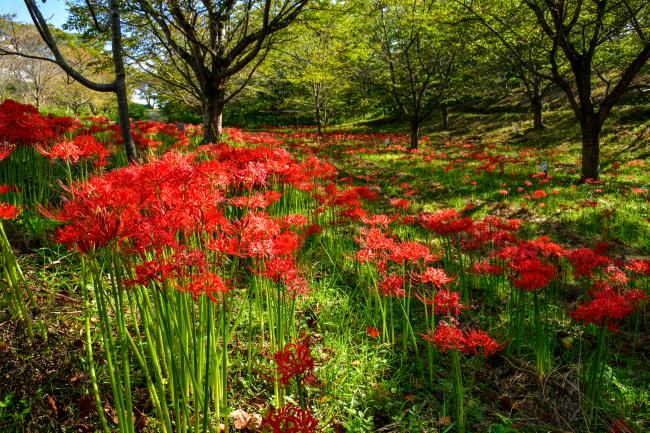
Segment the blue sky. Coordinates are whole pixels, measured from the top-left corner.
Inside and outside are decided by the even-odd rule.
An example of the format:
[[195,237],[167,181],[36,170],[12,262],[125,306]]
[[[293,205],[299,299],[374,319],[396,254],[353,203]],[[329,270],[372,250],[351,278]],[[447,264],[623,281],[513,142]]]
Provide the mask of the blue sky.
[[[41,0],[37,0],[37,3],[44,17],[52,24],[60,28],[67,18],[67,9],[65,4],[65,0],[47,0],[44,4]],[[0,14],[15,14],[18,21],[26,23],[31,23],[31,18],[23,1],[24,0],[0,0]]]

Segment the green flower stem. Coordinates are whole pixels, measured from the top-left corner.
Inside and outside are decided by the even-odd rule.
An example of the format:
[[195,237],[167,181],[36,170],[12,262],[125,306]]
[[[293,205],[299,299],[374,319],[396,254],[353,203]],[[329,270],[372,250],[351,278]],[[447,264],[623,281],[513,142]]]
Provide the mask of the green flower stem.
[[455,402],[457,433],[465,433],[465,429],[464,398],[464,394],[460,356],[459,352],[454,350],[450,350],[452,365],[453,382]]

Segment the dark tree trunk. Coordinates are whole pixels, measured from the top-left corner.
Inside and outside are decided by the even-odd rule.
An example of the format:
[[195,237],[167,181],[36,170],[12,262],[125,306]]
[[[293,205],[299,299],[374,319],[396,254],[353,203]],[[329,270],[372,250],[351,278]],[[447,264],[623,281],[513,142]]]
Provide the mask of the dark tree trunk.
[[206,94],[206,99],[203,108],[204,134],[203,142],[207,144],[209,143],[216,144],[220,142],[223,128],[222,119],[225,106],[225,86],[219,86],[217,89]]
[[582,148],[582,158],[581,181],[588,179],[598,180],[600,168],[599,160],[600,148],[599,143],[601,127],[597,119],[595,119],[588,117],[581,122]]
[[420,124],[419,120],[415,119],[412,119],[410,125],[410,149],[417,149],[419,144],[419,134]]
[[449,109],[448,107],[445,103],[442,107],[442,114],[441,112],[442,118],[442,130],[445,130],[443,131],[449,130]]
[[543,99],[541,86],[540,79],[535,79],[533,86],[533,91],[530,100],[534,123],[533,128],[536,129],[540,129],[544,128],[543,117]]
[[124,66],[122,51],[122,38],[121,31],[119,2],[115,0],[111,0],[109,4],[111,12],[112,52],[114,61],[115,77],[115,92],[117,97],[119,124],[126,155],[129,162],[133,163],[138,161],[138,153],[131,134],[131,128],[128,109],[128,96],[126,88],[126,76]]
[[320,136],[322,134],[323,118],[321,110],[320,88],[320,84],[312,84],[312,91],[314,99],[315,115],[317,123],[317,131]]

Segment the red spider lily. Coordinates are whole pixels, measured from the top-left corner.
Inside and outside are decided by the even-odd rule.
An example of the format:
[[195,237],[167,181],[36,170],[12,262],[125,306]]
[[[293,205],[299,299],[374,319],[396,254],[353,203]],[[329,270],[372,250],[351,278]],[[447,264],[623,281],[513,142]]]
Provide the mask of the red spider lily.
[[498,265],[494,265],[490,264],[488,260],[484,260],[482,261],[474,263],[472,269],[474,273],[481,275],[493,275],[497,276],[499,275],[503,275],[505,271],[503,267]]
[[146,261],[136,266],[135,273],[136,271],[136,278],[132,280],[125,280],[125,285],[132,285],[136,284],[143,285],[147,285],[151,282],[161,283],[170,277],[175,276],[178,269],[178,265],[169,261],[161,259],[155,259],[157,260]]
[[297,275],[297,271],[295,263],[292,257],[274,257],[264,262],[264,270],[256,273],[271,279],[276,282],[277,282],[284,278]]
[[35,145],[35,149],[40,153],[48,158],[53,159],[58,158],[71,163],[76,163],[82,158],[96,158],[95,166],[105,166],[107,162],[107,158],[110,156],[108,151],[91,135],[77,135],[72,141],[68,140],[62,140],[53,145],[50,149],[46,149],[44,145]]
[[435,232],[436,233],[444,236],[462,232],[465,231],[471,227],[473,222],[470,217],[464,217],[453,209],[439,210],[435,213],[423,213],[419,215],[420,224],[424,227]]
[[361,246],[370,250],[379,250],[387,252],[392,251],[395,247],[395,241],[391,238],[387,236],[378,228],[360,228],[359,231],[362,236],[356,237],[355,235],[354,240],[361,245]]
[[180,288],[180,291],[184,291],[191,292],[195,302],[200,296],[205,295],[214,302],[218,304],[221,300],[216,296],[229,292],[230,290],[223,281],[219,275],[212,273],[203,273],[198,275],[194,275],[190,284],[186,287]]
[[300,341],[293,343],[288,343],[283,350],[278,351],[274,355],[280,382],[287,386],[294,377],[301,383],[305,381],[312,383],[316,380],[313,374],[314,368],[314,360],[310,353],[310,337],[306,336]]
[[411,241],[398,243],[393,245],[391,253],[388,259],[396,263],[412,262],[412,264],[421,260],[426,263],[426,262],[435,261],[433,256],[427,246],[417,242]]
[[381,281],[380,286],[383,292],[384,296],[405,297],[406,293],[404,289],[404,277],[398,275],[392,274],[394,275],[388,275]]
[[290,214],[285,217],[283,221],[287,228],[292,226],[297,228],[306,227],[309,222],[308,218],[302,214]]
[[650,277],[650,259],[633,259],[635,260],[630,260],[626,266],[630,271],[643,275]]
[[297,275],[290,278],[285,278],[285,282],[288,291],[292,298],[298,295],[306,295],[310,292],[310,288],[308,282],[306,278],[300,275]]
[[307,229],[305,232],[305,236],[309,236],[321,233],[322,231],[322,227],[318,224],[311,224]]
[[6,203],[0,203],[0,220],[7,219],[15,219],[20,213],[20,209],[14,205]]
[[460,296],[458,292],[452,292],[446,289],[444,289],[437,292],[434,296],[434,309],[436,314],[453,314],[458,316],[462,310],[467,309],[468,307],[460,303]]
[[448,324],[444,322],[440,322],[434,331],[430,330],[425,334],[420,335],[428,342],[444,352],[448,350],[453,350],[460,351],[464,350],[466,341],[465,336],[462,330],[453,325]]
[[390,199],[390,204],[394,207],[395,207],[404,211],[408,211],[409,210],[411,206],[411,202],[409,200],[403,199]]
[[103,247],[113,241],[119,241],[132,234],[136,231],[136,225],[135,216],[122,214],[115,211],[111,211],[105,208],[96,208],[95,212],[90,212],[80,217],[75,226],[65,226],[59,229],[56,236],[58,242],[66,244],[71,248],[74,244],[80,252],[87,253],[94,249],[98,249]]
[[584,303],[570,314],[577,321],[594,324],[598,326],[602,326],[606,323],[610,328],[615,329],[617,324],[609,322],[620,320],[626,317],[634,311],[638,306],[640,302],[648,299],[644,292],[637,289],[628,291],[622,294],[611,289],[607,289],[593,294],[593,300]]
[[319,431],[318,420],[313,416],[309,410],[301,408],[293,403],[289,403],[277,410],[271,407],[268,413],[262,421],[261,426],[263,431],[269,433],[314,433]]
[[16,187],[11,185],[5,184],[0,184],[0,195],[3,195],[13,191],[16,191]]
[[533,192],[532,197],[532,198],[536,199],[540,199],[548,197],[548,194],[543,190],[537,190]]
[[542,255],[546,257],[561,257],[565,255],[566,251],[561,245],[554,242],[550,240],[550,238],[546,236],[544,236],[528,241],[527,243],[537,248]]
[[630,278],[627,275],[623,270],[613,264],[609,264],[606,269],[606,273],[609,279],[615,284],[620,286],[624,285],[628,283]]
[[453,281],[456,277],[449,277],[443,269],[431,267],[427,267],[419,276],[420,281],[423,283],[432,283],[439,289],[443,286]]
[[510,262],[512,265],[527,260],[534,259],[538,259],[540,250],[538,246],[531,242],[520,242],[515,245],[507,246],[501,249],[496,255],[501,259]]
[[515,243],[516,239],[512,232],[517,231],[522,223],[518,220],[505,220],[495,217],[488,216],[482,220],[474,222],[471,228],[466,231],[470,236],[470,238],[462,242],[465,249],[477,249],[489,242],[493,246],[502,246],[511,243]]
[[372,338],[378,338],[380,334],[379,330],[375,327],[368,327],[367,330],[367,335]]
[[566,256],[574,268],[574,275],[577,277],[586,277],[591,278],[595,270],[604,266],[610,263],[611,259],[605,256],[600,255],[590,248],[582,248],[573,250],[566,254]]
[[486,357],[491,355],[502,349],[502,347],[495,339],[491,337],[484,330],[470,330],[465,339],[465,345],[466,343],[465,352],[467,353],[471,353],[476,356],[481,350],[483,356]]
[[531,259],[526,259],[516,263],[512,263],[511,268],[516,272],[511,276],[511,280],[517,288],[527,291],[534,291],[547,286],[557,277],[557,270],[553,265],[543,262],[536,257]]
[[386,227],[396,220],[396,216],[390,216],[382,214],[376,214],[369,216],[363,216],[359,219],[362,223],[373,226],[373,227],[377,226],[381,226]]
[[0,141],[0,161],[1,161],[8,157],[15,149],[16,145],[5,142]]

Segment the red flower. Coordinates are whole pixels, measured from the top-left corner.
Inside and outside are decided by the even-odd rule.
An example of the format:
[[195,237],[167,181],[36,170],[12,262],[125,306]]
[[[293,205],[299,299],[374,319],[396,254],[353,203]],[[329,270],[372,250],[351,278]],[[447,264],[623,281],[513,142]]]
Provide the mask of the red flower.
[[379,330],[375,327],[368,327],[367,330],[367,335],[372,338],[378,338],[379,336]]
[[360,219],[362,223],[373,226],[381,226],[385,227],[395,221],[396,217],[391,217],[387,215],[383,214],[377,214],[369,216],[362,215]]
[[635,259],[629,261],[626,267],[631,271],[636,273],[650,277],[650,259]]
[[309,345],[311,337],[307,336],[302,341],[287,344],[284,349],[275,353],[274,356],[280,378],[280,382],[287,386],[293,378],[297,377],[300,382],[305,381],[312,383],[314,380],[313,372],[314,368],[314,360],[311,355]]
[[459,299],[460,297],[458,292],[452,292],[446,289],[437,292],[434,296],[434,308],[436,314],[452,314],[459,315],[462,310],[467,308],[467,306],[460,304]]
[[405,297],[406,293],[403,286],[404,284],[404,277],[397,275],[387,275],[380,284],[380,286],[385,296]]
[[462,330],[453,325],[450,325],[444,322],[440,322],[436,328],[435,331],[431,330],[426,334],[421,334],[424,339],[444,352],[451,350],[461,351],[465,348],[466,340]]
[[535,199],[541,199],[546,197],[549,195],[543,190],[536,190],[535,192],[534,190],[532,197]]
[[434,259],[428,247],[418,242],[408,241],[394,245],[389,259],[397,263],[412,262],[417,262],[421,260],[425,262],[434,261]]
[[584,276],[590,278],[592,277],[594,270],[610,263],[611,259],[605,256],[598,254],[589,248],[580,248],[569,252],[566,256],[574,268],[574,274],[576,277],[580,277]]
[[0,203],[0,220],[5,219],[13,219],[17,217],[20,213],[20,209],[15,206],[11,204],[5,203]]
[[514,285],[519,288],[526,291],[533,291],[548,286],[557,275],[557,270],[553,265],[545,263],[536,258],[531,259],[527,259],[520,262],[511,264],[511,266],[516,273],[511,278]]
[[0,142],[0,161],[1,161],[8,157],[15,150],[16,146],[15,144],[12,144],[4,142]]
[[431,267],[427,267],[420,275],[420,279],[422,283],[433,283],[437,288],[441,288],[444,285],[449,283],[455,279],[455,277],[450,277],[445,273],[444,269],[437,268]]
[[195,302],[200,296],[204,295],[208,296],[213,302],[218,303],[221,301],[217,296],[220,294],[226,293],[230,290],[223,281],[219,275],[212,273],[203,273],[198,275],[194,275],[190,284],[186,288],[182,288],[179,290],[191,292]]
[[292,257],[284,258],[275,257],[266,261],[264,271],[258,271],[258,274],[271,279],[276,282],[288,276],[296,276],[298,271]]
[[[606,289],[593,295],[593,300],[584,303],[571,313],[571,316],[577,321],[594,324],[598,326],[603,326],[606,322],[620,320],[626,317],[634,311],[640,302],[647,299],[645,293],[640,290],[632,290],[625,293],[621,294],[612,289]],[[616,323],[608,323],[609,327],[615,329]]]
[[467,333],[465,333],[454,325],[450,325],[444,322],[440,322],[436,328],[435,333],[431,330],[426,334],[421,334],[424,339],[444,352],[448,350],[454,350],[469,354],[477,355],[482,347],[482,354],[486,357],[500,350],[501,346],[496,340],[491,337],[483,330],[471,330]]
[[13,191],[16,191],[16,187],[11,185],[5,184],[0,184],[0,195],[3,195]]
[[486,357],[495,353],[501,349],[501,345],[493,338],[488,335],[484,330],[471,330],[466,337],[466,344],[465,351],[469,353],[470,352],[475,355],[479,354],[479,349],[482,348],[482,353],[484,357]]
[[262,431],[269,433],[314,433],[319,431],[318,424],[318,420],[313,416],[309,410],[303,409],[293,403],[289,403],[277,411],[271,407],[267,415],[262,421]]
[[464,217],[455,210],[453,209],[439,210],[435,213],[422,213],[419,218],[420,222],[422,226],[440,235],[444,236],[461,232],[469,229],[472,225],[472,219],[468,217]]
[[401,209],[404,211],[408,211],[410,209],[411,203],[411,202],[405,199],[390,199],[390,204],[394,207]]

